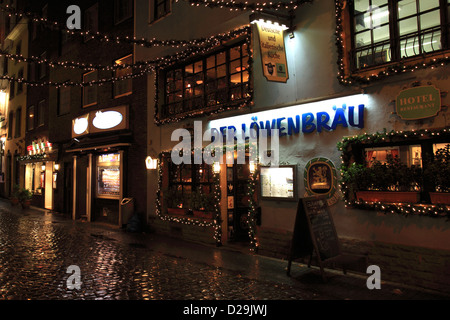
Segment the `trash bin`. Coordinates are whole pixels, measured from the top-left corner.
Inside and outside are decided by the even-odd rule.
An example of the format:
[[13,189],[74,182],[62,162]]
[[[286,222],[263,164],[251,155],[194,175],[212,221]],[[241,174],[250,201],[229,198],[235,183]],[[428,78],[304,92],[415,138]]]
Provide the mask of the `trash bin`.
[[121,222],[122,225],[127,224],[131,217],[133,216],[134,212],[134,198],[123,198],[121,202],[122,221]]

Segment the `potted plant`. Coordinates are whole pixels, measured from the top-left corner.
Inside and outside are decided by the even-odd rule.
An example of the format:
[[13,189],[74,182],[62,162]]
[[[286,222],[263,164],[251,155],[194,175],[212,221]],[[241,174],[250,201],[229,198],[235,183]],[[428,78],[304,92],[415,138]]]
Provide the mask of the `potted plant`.
[[19,204],[19,195],[21,191],[21,189],[19,185],[15,185],[11,194],[10,200],[12,205],[14,206]]
[[397,157],[395,158],[388,156],[386,163],[382,163],[379,161],[374,161],[371,167],[360,164],[352,164],[347,170],[343,172],[343,180],[347,185],[348,189],[355,195],[357,199],[370,202],[384,202],[391,203],[395,202],[416,203],[420,201],[421,169],[415,166],[409,167],[401,162]]
[[448,144],[443,148],[438,149],[435,154],[433,159],[429,161],[424,173],[424,176],[433,184],[435,192],[430,192],[430,196],[432,204],[450,204],[450,144]]
[[20,190],[19,197],[19,201],[21,204],[23,208],[29,208],[31,204],[31,200],[33,195],[31,191],[25,188],[23,188]]

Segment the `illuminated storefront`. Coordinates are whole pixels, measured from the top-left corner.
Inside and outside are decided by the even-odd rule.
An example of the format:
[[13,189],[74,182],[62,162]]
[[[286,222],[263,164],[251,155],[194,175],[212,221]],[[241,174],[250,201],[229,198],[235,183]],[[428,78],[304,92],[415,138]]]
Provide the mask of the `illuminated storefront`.
[[72,154],[73,176],[72,181],[73,185],[72,218],[77,219],[83,218],[89,221],[100,221],[115,225],[121,225],[127,223],[122,219],[120,203],[124,197],[124,162],[127,157],[127,152],[131,144],[129,140],[130,136],[125,132],[128,128],[128,106],[123,106],[93,111],[72,120],[72,136],[75,142],[73,147],[67,149],[66,152]]

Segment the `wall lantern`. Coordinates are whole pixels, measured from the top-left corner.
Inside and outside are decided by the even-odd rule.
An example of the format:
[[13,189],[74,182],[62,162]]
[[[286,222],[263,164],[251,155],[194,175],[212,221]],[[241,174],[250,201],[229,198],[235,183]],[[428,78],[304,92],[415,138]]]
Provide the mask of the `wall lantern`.
[[43,161],[41,168],[42,171],[45,171],[46,167],[46,165]]
[[60,167],[60,165],[56,163],[55,162],[54,169],[56,171],[58,171]]
[[252,173],[253,174],[256,170],[256,165],[254,161],[250,161],[249,165],[249,169],[250,173]]
[[146,167],[148,170],[152,170],[157,169],[157,165],[158,163],[157,159],[154,159],[150,156],[148,156],[145,161],[146,165]]
[[218,162],[214,162],[213,167],[213,172],[217,174],[218,173],[220,173],[220,163]]

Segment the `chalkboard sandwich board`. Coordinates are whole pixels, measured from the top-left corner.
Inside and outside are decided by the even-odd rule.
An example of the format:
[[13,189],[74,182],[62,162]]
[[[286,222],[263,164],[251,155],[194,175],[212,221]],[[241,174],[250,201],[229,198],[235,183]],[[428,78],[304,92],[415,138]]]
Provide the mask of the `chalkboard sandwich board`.
[[340,245],[333,220],[328,208],[326,196],[314,196],[299,199],[289,259],[288,264],[287,274],[290,275],[291,264],[293,260],[310,255],[310,261],[307,267],[310,267],[313,252],[315,253],[321,272],[323,279],[326,280],[324,273],[324,264],[330,262],[335,261],[343,257],[341,253]]

